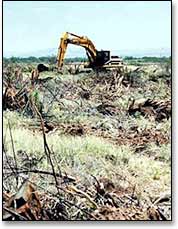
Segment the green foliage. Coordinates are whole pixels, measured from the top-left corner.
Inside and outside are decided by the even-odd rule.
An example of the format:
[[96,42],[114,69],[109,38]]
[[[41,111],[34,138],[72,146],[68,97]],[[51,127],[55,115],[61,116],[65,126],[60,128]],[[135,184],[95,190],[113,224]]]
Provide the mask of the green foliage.
[[125,58],[124,56],[124,61],[128,62],[130,64],[148,63],[150,62],[153,63],[171,63],[171,56],[169,57],[153,57],[155,56],[150,57],[146,56],[137,58],[137,57],[130,56],[126,56]]
[[[29,57],[17,57],[3,58],[3,63],[5,64],[14,63],[33,64],[31,63],[39,64],[37,63],[52,64],[56,64],[57,60],[56,61],[56,56],[47,56],[37,57],[31,56]],[[136,65],[139,66],[145,63],[164,63],[171,64],[171,57],[148,57],[146,56],[139,58],[131,56],[127,56],[123,58],[126,64]],[[88,59],[84,57],[75,57],[73,58],[65,58],[64,62],[65,64],[69,63],[82,62],[86,62]]]
[[[51,56],[37,57],[31,56],[29,57],[12,57],[8,58],[4,57],[3,60],[4,64],[13,63],[41,63],[41,62],[46,63],[55,64],[56,62],[56,56]],[[72,58],[65,58],[65,63],[74,62],[83,62],[87,60],[86,58],[80,57],[76,57]]]
[[39,92],[36,90],[35,90],[32,95],[35,101],[35,103],[39,102]]
[[65,63],[74,62],[83,62],[87,61],[87,58],[79,57],[75,57],[73,58],[67,58],[65,59]]

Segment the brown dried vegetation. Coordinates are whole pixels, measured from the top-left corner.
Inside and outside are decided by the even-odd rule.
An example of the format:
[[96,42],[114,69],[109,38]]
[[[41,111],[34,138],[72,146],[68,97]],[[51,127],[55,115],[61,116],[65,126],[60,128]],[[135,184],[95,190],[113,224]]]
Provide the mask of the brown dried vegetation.
[[[84,137],[89,134],[107,140],[117,146],[126,145],[134,149],[135,154],[141,154],[149,143],[154,143],[158,146],[170,144],[170,136],[167,132],[157,128],[157,125],[171,120],[171,109],[170,88],[167,82],[172,77],[167,75],[160,80],[166,92],[160,93],[160,97],[154,97],[159,91],[159,80],[155,79],[155,75],[150,76],[145,73],[143,68],[139,67],[132,71],[127,70],[124,72],[120,70],[108,73],[89,73],[78,79],[63,80],[59,77],[50,77],[48,72],[46,79],[40,78],[40,72],[38,68],[34,70],[28,75],[19,67],[6,66],[4,70],[3,83],[3,110],[15,111],[33,119],[35,116],[35,121],[26,128],[30,131],[38,131],[43,135],[44,154],[40,159],[30,158],[25,154],[24,159],[22,150],[18,155],[13,146],[13,157],[7,154],[5,142],[3,147],[4,161],[3,170],[4,176],[3,205],[3,220],[170,220],[170,209],[166,209],[166,204],[170,206],[172,200],[170,195],[142,201],[137,186],[121,175],[117,177],[117,181],[105,176],[98,177],[88,174],[90,178],[90,184],[82,183],[79,177],[72,176],[63,171],[56,159],[55,153],[47,141],[48,135],[58,130],[60,135]],[[151,127],[142,126],[131,122],[138,117],[154,123]],[[41,160],[47,160],[48,170],[41,170],[32,166],[40,164]],[[115,155],[105,154],[105,161],[115,161]],[[48,187],[45,191],[41,184],[48,181]],[[145,90],[151,92],[155,91],[155,95],[144,94]],[[23,164],[18,163],[17,158],[20,154]],[[40,92],[43,96],[43,102],[38,101]],[[82,118],[76,121],[75,117],[88,117],[88,120]],[[130,120],[129,128],[124,120]],[[12,190],[5,188],[8,182]],[[58,113],[52,112],[56,105]],[[92,118],[101,119],[92,123]],[[12,147],[14,143],[11,135]],[[26,159],[29,165],[25,164]],[[25,124],[21,123],[21,128]],[[10,133],[11,128],[9,124]]]

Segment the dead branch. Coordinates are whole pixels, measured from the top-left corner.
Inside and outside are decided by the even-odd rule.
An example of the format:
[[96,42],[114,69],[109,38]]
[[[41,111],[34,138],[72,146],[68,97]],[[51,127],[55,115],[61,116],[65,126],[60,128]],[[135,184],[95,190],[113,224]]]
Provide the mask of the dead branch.
[[80,194],[85,197],[88,201],[92,203],[95,208],[98,208],[98,206],[94,200],[92,200],[92,199],[88,194],[77,188],[73,186],[69,186],[68,188],[70,191],[74,191],[75,193]]
[[49,160],[53,173],[54,178],[56,183],[56,187],[59,194],[58,184],[58,181],[56,175],[54,166],[52,160],[51,156],[51,152],[47,143],[46,136],[45,132],[44,121],[39,111],[36,106],[33,102],[32,100],[32,102],[33,106],[36,112],[39,117],[41,122],[41,126],[43,134],[44,147],[44,151],[46,155]]
[[8,215],[4,216],[3,217],[4,221],[5,220],[7,219],[7,221],[10,216],[11,218],[11,214],[12,215],[19,218],[20,220],[27,221],[28,219],[18,213],[11,209],[6,207],[3,207],[3,210],[9,213]]
[[16,157],[14,144],[12,135],[11,126],[9,121],[8,119],[8,123],[10,135],[12,146],[13,155],[15,164],[16,179],[16,185],[18,188],[18,181],[17,168],[18,168],[17,165],[17,161]]
[[[39,174],[48,175],[52,175],[53,177],[53,172],[39,170],[35,169],[31,170],[25,170],[21,169],[23,170],[18,169],[16,172],[18,173],[16,174],[31,173]],[[75,182],[76,180],[77,179],[69,175],[60,173],[55,173],[56,177],[60,177],[64,179],[64,180],[68,180],[68,182]],[[5,172],[3,173],[8,175],[11,173],[9,172]]]

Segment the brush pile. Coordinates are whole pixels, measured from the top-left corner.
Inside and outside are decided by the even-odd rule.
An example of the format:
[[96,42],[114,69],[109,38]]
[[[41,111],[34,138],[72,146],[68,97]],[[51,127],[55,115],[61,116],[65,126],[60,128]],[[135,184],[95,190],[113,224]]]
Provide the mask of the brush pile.
[[[67,154],[69,152],[73,152],[73,147],[66,152],[67,157],[57,161],[55,153],[52,146],[48,145],[48,137],[55,133],[57,137],[56,145],[61,136],[83,139],[87,136],[93,136],[109,142],[114,147],[128,146],[137,155],[142,155],[148,151],[150,144],[155,144],[153,151],[154,155],[150,160],[160,160],[156,153],[158,147],[167,146],[172,140],[167,126],[171,119],[171,96],[170,87],[171,75],[167,72],[161,77],[158,70],[147,73],[143,67],[137,67],[133,70],[104,72],[100,73],[74,74],[71,68],[71,75],[63,76],[48,72],[43,75],[41,72],[50,70],[41,65],[34,70],[30,67],[26,69],[19,66],[9,65],[4,67],[3,84],[3,112],[15,112],[31,119],[27,126],[24,121],[20,123],[18,128],[26,129],[29,133],[38,134],[44,139],[41,143],[44,150],[39,158],[38,152],[31,157],[31,152],[27,152],[23,149],[16,151],[14,146],[19,141],[13,141],[13,129],[10,124],[11,119],[7,121],[11,139],[3,144],[3,220],[16,220],[20,221],[35,220],[162,220],[171,220],[171,196],[169,192],[145,199],[143,195],[138,184],[133,182],[137,177],[135,170],[130,171],[130,178],[117,173],[119,167],[115,167],[115,177],[111,177],[109,168],[108,176],[102,175],[102,169],[97,167],[101,172],[89,174],[85,182],[81,179],[82,171],[79,177],[71,171],[75,170],[79,171],[79,163],[75,164],[72,156]],[[102,159],[114,165],[116,156],[103,151]],[[71,167],[68,173],[58,162],[64,163]],[[127,169],[129,160],[125,159],[124,163]],[[88,169],[90,164],[80,161]],[[96,159],[100,152],[96,150]],[[85,151],[90,147],[86,145]],[[43,163],[46,167],[40,167]],[[92,156],[85,154],[88,158]],[[156,78],[159,74],[160,79]]]

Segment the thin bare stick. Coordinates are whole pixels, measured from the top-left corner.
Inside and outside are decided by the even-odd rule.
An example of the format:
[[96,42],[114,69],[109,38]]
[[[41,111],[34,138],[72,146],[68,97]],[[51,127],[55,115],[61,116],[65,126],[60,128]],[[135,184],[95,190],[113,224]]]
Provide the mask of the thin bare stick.
[[[20,217],[18,218],[25,221],[27,221],[27,218],[26,218],[18,213],[6,207],[3,207],[3,211],[4,210],[12,215],[16,217]],[[4,220],[6,220],[5,218]]]
[[73,186],[69,186],[68,188],[70,192],[70,190],[76,192],[78,194],[80,194],[84,197],[90,202],[91,202],[96,209],[98,208],[98,206],[96,202],[85,192],[84,192],[81,190],[80,190],[77,188]]
[[56,183],[56,187],[59,194],[58,184],[58,181],[56,175],[54,166],[52,160],[51,156],[51,152],[47,143],[45,131],[44,125],[44,121],[38,109],[34,103],[32,102],[34,101],[31,101],[36,112],[39,117],[41,122],[41,126],[43,134],[44,147],[44,151],[50,163],[52,170],[54,178]]
[[[8,119],[8,123],[10,135],[12,146],[13,155],[14,159],[15,167],[15,171],[17,171],[17,167],[18,169],[17,165],[17,161],[16,157],[14,144],[12,135],[11,126],[9,121]],[[18,187],[18,176],[16,172],[16,183],[17,189]]]
[[[29,170],[18,169],[17,172],[17,174],[26,173],[35,173],[47,175],[52,175],[53,177],[53,173],[48,171],[38,170],[37,169]],[[63,179],[67,179],[70,181],[68,182],[73,182],[77,180],[75,178],[71,176],[66,174],[56,173],[54,174],[58,177],[62,177]],[[9,172],[5,172],[3,173],[8,175],[11,173]]]
[[[3,148],[3,152],[5,156],[7,163],[8,167],[9,166],[8,170],[10,167],[10,169],[12,172],[12,173],[15,177],[16,179],[17,174],[14,170],[14,169],[11,165],[8,158],[7,154],[4,147],[4,143],[2,146]],[[5,177],[3,176],[3,182],[4,181],[10,176]],[[17,187],[14,187],[13,183],[12,181],[12,185],[14,189],[15,191]],[[6,174],[5,173],[3,169],[3,175]]]
[[14,169],[11,165],[8,158],[7,153],[5,150],[4,143],[2,146],[4,155],[5,155],[6,160],[9,167],[12,171],[12,172],[16,177],[16,172],[14,172]]
[[[57,166],[58,172],[59,170],[60,177],[63,177],[61,170],[59,166],[59,163],[58,163],[55,155],[53,151],[53,157],[55,162]],[[67,177],[67,176],[66,175],[66,177]]]

